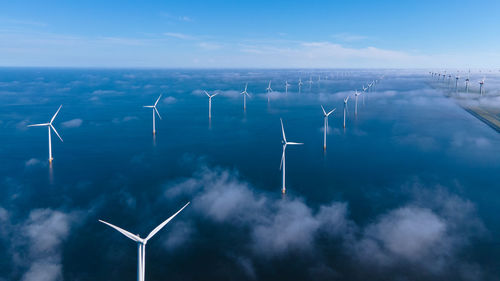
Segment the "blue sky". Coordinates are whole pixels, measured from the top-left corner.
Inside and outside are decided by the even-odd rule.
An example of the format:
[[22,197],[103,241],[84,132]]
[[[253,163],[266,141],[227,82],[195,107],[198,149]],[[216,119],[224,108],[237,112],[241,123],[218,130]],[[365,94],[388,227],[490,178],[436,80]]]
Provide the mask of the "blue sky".
[[500,25],[500,1],[393,1],[386,0],[376,1],[357,0],[349,1],[119,1],[5,1],[0,11],[0,66],[61,66],[84,67],[209,67],[234,68],[255,67],[259,68],[318,67],[455,67],[490,68],[500,66],[500,40],[498,29]]

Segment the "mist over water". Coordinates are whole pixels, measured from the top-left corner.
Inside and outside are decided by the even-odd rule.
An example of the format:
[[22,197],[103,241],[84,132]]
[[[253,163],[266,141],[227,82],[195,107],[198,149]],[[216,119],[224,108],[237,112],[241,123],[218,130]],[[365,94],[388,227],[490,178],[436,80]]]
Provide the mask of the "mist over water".
[[[431,82],[427,71],[414,70],[161,70],[41,69],[1,68],[0,76],[0,280],[136,280],[137,252],[135,243],[98,221],[103,219],[143,237],[187,202],[192,204],[149,241],[146,253],[146,280],[476,280],[497,280],[500,275],[499,169],[500,137],[498,133],[465,111]],[[27,124],[48,122],[61,103],[62,109],[53,124],[65,142],[52,135],[53,163],[48,165],[47,132],[46,128],[27,128]],[[280,117],[284,123],[287,139],[306,144],[286,148],[287,195],[282,197],[280,161],[282,151]],[[371,91],[358,97],[358,115],[354,114],[354,91],[385,75]],[[152,135],[151,109],[142,107],[153,103],[161,93],[162,97],[157,106],[163,120],[156,119],[156,136]],[[323,151],[323,115],[320,104],[327,110],[336,109],[329,117],[327,150]],[[351,94],[348,106],[347,129],[342,128],[343,99]],[[208,120],[208,100],[203,90],[219,94],[212,99],[212,119]],[[242,92],[246,82],[250,96],[244,113]],[[268,104],[266,90],[270,79],[273,91]],[[297,83],[300,77],[304,81],[299,94]],[[285,95],[285,80],[292,84]]]

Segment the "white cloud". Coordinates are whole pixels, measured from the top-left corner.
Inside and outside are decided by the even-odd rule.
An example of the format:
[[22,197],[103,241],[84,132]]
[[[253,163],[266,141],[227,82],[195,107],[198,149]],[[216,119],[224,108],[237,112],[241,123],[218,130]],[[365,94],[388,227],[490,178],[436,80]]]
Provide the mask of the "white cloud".
[[29,159],[29,160],[25,162],[25,166],[27,167],[31,167],[36,166],[42,163],[41,162],[40,160],[35,158],[33,158]]
[[80,127],[83,121],[82,119],[76,118],[78,119],[74,119],[67,121],[61,123],[61,126],[67,128],[76,128]]
[[[253,259],[274,259],[293,253],[298,253],[303,257],[317,257],[315,264],[324,264],[310,273],[336,275],[335,270],[328,267],[321,257],[324,247],[319,244],[337,240],[352,266],[365,270],[369,276],[374,264],[377,269],[377,274],[386,270],[392,273],[409,266],[425,273],[447,276],[455,265],[474,268],[475,276],[481,276],[481,268],[462,260],[458,253],[469,245],[472,237],[483,235],[483,228],[472,203],[450,194],[439,188],[426,189],[417,185],[412,193],[412,200],[377,216],[372,222],[365,225],[358,224],[349,218],[348,204],[344,202],[333,202],[314,208],[310,207],[300,198],[280,198],[264,192],[258,192],[247,183],[239,179],[238,173],[218,168],[213,169],[203,166],[194,176],[165,186],[165,195],[168,200],[176,200],[187,197],[192,198],[194,214],[217,224],[222,224],[229,231],[234,228],[249,234],[245,243],[238,239],[238,245],[249,250],[233,256],[234,260],[249,277],[254,278],[257,274],[254,268]],[[180,226],[179,234],[193,235],[196,224],[190,222],[188,228]],[[167,247],[187,242],[176,235]]]
[[162,102],[165,104],[172,104],[177,102],[177,99],[175,97],[169,96],[164,98],[163,97]]
[[209,50],[217,50],[222,48],[222,45],[217,43],[207,42],[203,42],[199,43],[199,45],[202,49]]
[[[205,68],[218,67],[238,68],[243,67],[268,68],[289,68],[380,67],[388,68],[393,67],[438,67],[445,65],[452,67],[472,67],[467,62],[473,62],[475,66],[483,67],[488,66],[495,67],[500,61],[500,56],[491,51],[462,54],[444,54],[422,53],[412,50],[394,50],[366,45],[357,48],[349,47],[327,41],[286,40],[278,38],[268,38],[252,39],[242,38],[231,40],[223,38],[215,38],[209,35],[195,36],[179,32],[170,32],[143,35],[142,37],[120,37],[106,36],[88,37],[75,35],[9,30],[0,30],[0,36],[4,39],[0,51],[0,63],[5,66],[70,66],[141,67],[201,67]],[[363,36],[337,33],[336,38],[343,42],[362,41]],[[179,21],[189,21],[190,17],[180,17]],[[205,37],[213,41],[202,41]],[[220,52],[221,47],[228,52]],[[174,38],[180,40],[168,40]]]
[[98,89],[100,90],[94,90],[92,93],[92,95],[112,95],[121,94],[121,92],[113,90],[102,90]]
[[54,263],[49,261],[40,260],[33,263],[28,270],[22,277],[22,281],[52,281],[63,280],[62,275],[62,265],[58,263]]
[[345,42],[349,42],[362,41],[368,39],[368,37],[366,36],[358,35],[347,33],[339,33],[332,35],[332,37],[338,40]]
[[193,36],[182,33],[168,32],[167,32],[163,35],[170,37],[178,39],[187,40],[194,40],[195,38]]

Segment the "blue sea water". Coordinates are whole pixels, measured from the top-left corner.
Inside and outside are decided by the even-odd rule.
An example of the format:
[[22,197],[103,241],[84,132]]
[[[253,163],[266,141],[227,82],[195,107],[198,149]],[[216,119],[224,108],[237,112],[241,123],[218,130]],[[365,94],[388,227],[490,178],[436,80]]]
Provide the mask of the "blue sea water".
[[[0,280],[38,280],[32,276],[69,280],[135,280],[137,259],[136,243],[97,221],[103,219],[144,237],[156,226],[189,201],[190,205],[147,243],[145,280],[497,280],[500,273],[499,219],[500,135],[472,116],[433,86],[426,70],[206,70],[1,68],[0,75]],[[65,142],[52,135],[54,163],[48,164],[47,129],[27,128],[27,124],[48,122],[61,103],[63,107],[53,123]],[[304,142],[303,146],[288,147],[286,153],[287,195],[281,195],[280,157],[282,152],[280,117],[289,141]],[[323,116],[320,104],[328,110],[336,108],[329,120],[327,151],[323,150]],[[156,119],[157,133],[153,137],[151,109],[142,107],[153,103],[162,94],[158,109],[162,119]],[[358,112],[355,116],[353,91],[376,79],[380,81],[358,99]],[[208,99],[202,90],[220,94],[212,99],[212,119],[208,120]],[[347,126],[342,128],[343,99],[349,95]],[[241,93],[246,83],[251,96],[244,111]],[[269,102],[265,90],[270,79],[273,90]],[[297,83],[300,77],[304,84],[299,92]],[[292,85],[285,94],[285,79]]]

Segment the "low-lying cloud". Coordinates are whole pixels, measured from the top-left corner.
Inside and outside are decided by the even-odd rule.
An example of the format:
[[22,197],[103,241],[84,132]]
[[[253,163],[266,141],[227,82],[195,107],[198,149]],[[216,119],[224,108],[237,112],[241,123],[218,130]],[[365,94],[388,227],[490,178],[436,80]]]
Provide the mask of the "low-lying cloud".
[[63,244],[68,237],[78,215],[77,212],[66,213],[61,211],[50,209],[38,209],[32,210],[24,221],[18,222],[10,221],[10,216],[7,210],[0,208],[2,216],[1,217],[3,228],[1,239],[7,242],[10,246],[10,254],[13,258],[12,260],[16,269],[13,269],[11,278],[26,281],[51,281],[62,280],[62,252]]
[[[226,224],[237,229],[247,229],[246,246],[247,251],[236,258],[238,263],[243,262],[249,272],[256,272],[249,268],[252,259],[274,258],[292,253],[300,253],[321,258],[325,245],[318,245],[320,238],[340,244],[340,248],[355,266],[369,269],[374,267],[391,272],[409,266],[429,274],[448,276],[453,267],[460,263],[467,267],[476,265],[461,261],[458,254],[469,245],[472,238],[485,232],[484,227],[476,214],[473,204],[438,188],[432,191],[420,191],[423,187],[412,195],[413,199],[399,207],[391,209],[380,215],[367,225],[360,225],[350,218],[348,203],[335,201],[315,208],[311,207],[300,198],[281,198],[265,192],[258,192],[247,183],[240,180],[237,172],[214,168],[203,167],[191,178],[165,186],[165,197],[169,200],[181,197],[192,197],[192,207],[197,215],[216,224]],[[191,224],[188,233],[195,233]]]
[[61,126],[65,128],[77,128],[81,126],[83,122],[83,120],[78,118],[76,119],[74,119],[67,121],[61,123]]

